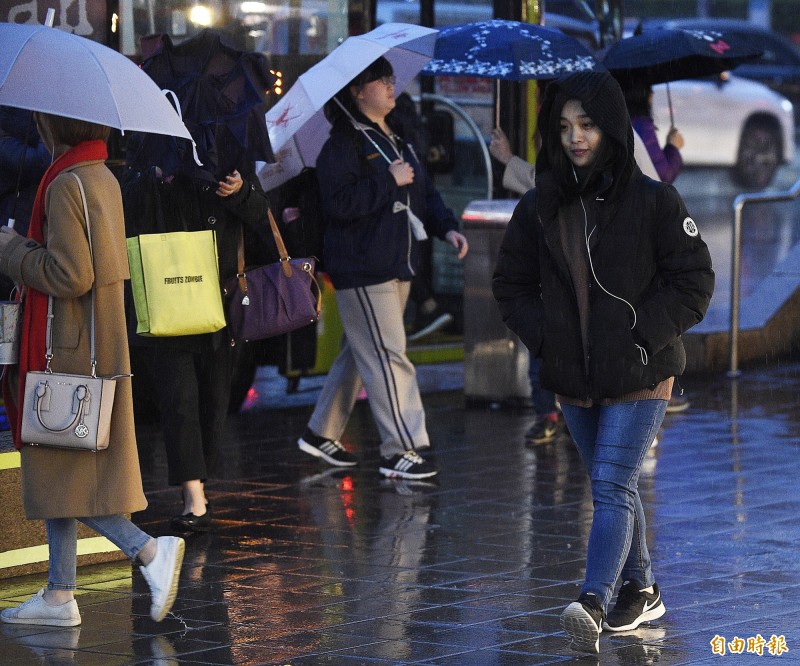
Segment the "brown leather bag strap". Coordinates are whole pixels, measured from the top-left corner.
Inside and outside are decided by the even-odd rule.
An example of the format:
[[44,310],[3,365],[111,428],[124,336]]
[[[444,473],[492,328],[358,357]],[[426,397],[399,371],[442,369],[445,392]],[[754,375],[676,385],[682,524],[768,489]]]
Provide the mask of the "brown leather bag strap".
[[287,251],[278,227],[270,208],[268,208],[268,216],[271,228],[280,257],[283,272],[288,277],[292,277],[292,268],[289,262],[290,258]]
[[[270,208],[268,208],[268,217],[273,236],[277,247],[283,272],[288,277],[292,277],[292,268],[289,262],[290,258],[287,251],[279,229]],[[240,231],[237,250],[237,279],[240,292],[245,296],[248,292],[245,270],[244,239],[244,228],[240,225]]]
[[240,230],[237,251],[237,273],[236,275],[240,292],[246,296],[248,291],[245,273],[244,239],[244,229],[243,225],[240,225]]

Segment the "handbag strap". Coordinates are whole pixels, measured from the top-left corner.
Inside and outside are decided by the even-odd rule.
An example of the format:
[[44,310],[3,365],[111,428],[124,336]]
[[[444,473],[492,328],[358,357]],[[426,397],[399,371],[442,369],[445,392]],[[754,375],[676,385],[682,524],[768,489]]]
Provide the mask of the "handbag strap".
[[[291,256],[289,256],[271,209],[268,207],[267,212],[272,232],[279,255],[283,273],[288,277],[292,277],[292,267],[290,263]],[[243,227],[240,227],[240,231],[237,250],[237,277],[239,289],[242,294],[247,294],[247,286],[245,270],[244,231]]]
[[267,211],[271,229],[279,254],[283,272],[287,277],[291,277],[292,273],[292,268],[289,262],[291,258],[288,254],[278,227],[272,212],[270,208],[268,207]]
[[[52,373],[50,363],[53,357],[52,346],[52,324],[54,316],[53,307],[54,300],[52,295],[48,295],[48,307],[46,331],[46,365],[45,372]],[[95,332],[95,281],[93,280],[91,291],[91,310],[90,345],[91,377],[96,378]],[[86,224],[86,230],[92,267],[94,267],[93,250],[90,226],[90,221],[86,196],[82,182],[79,176],[73,172],[69,172],[77,181],[80,192]]]

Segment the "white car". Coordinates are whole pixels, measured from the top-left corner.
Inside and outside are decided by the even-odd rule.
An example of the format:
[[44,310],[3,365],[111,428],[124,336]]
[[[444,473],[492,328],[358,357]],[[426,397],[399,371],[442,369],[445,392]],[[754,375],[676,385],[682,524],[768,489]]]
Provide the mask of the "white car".
[[787,99],[760,83],[726,74],[720,77],[684,80],[654,86],[653,115],[660,143],[664,145],[670,126],[669,99],[671,98],[674,124],[684,136],[685,144],[681,151],[685,166],[712,166],[731,167],[733,180],[743,187],[762,189],[769,185],[777,168],[782,164],[792,161],[795,149],[793,107]]

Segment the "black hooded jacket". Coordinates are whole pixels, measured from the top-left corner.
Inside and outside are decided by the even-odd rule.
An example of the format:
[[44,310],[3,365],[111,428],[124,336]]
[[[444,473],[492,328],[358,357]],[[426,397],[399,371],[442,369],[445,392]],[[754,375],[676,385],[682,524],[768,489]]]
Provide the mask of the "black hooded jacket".
[[[493,280],[493,291],[504,321],[543,362],[540,377],[543,386],[561,395],[584,400],[610,399],[653,386],[684,371],[686,358],[680,335],[703,319],[713,291],[714,279],[709,252],[676,189],[642,175],[633,157],[633,135],[622,92],[607,72],[580,72],[552,82],[546,90],[538,121],[544,140],[537,162],[536,188],[525,195],[516,208],[506,230]],[[603,133],[608,159],[587,178],[578,183],[560,144],[559,123],[564,101],[576,98]],[[588,332],[586,345],[582,337],[578,303],[562,238],[576,236],[591,249],[588,261]],[[578,231],[562,233],[560,217],[568,224],[581,225]],[[584,226],[595,229],[588,243]]]

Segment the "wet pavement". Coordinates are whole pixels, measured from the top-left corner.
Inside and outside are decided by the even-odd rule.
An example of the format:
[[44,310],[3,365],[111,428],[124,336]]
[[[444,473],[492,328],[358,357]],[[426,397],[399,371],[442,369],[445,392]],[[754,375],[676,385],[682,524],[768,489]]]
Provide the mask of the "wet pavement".
[[[521,444],[531,413],[467,406],[460,388],[461,364],[419,368],[429,426],[441,474],[434,483],[381,480],[377,472],[377,434],[365,403],[360,401],[343,441],[362,461],[353,471],[330,470],[298,451],[294,442],[310,413],[320,379],[302,380],[300,393],[285,397],[281,378],[264,372],[256,385],[261,395],[247,412],[231,418],[222,477],[207,484],[216,519],[214,532],[188,537],[185,565],[173,614],[157,625],[148,618],[149,597],[141,574],[124,561],[79,569],[81,628],[65,629],[3,625],[0,629],[0,664],[266,664],[287,665],[434,664],[444,666],[553,664],[575,660],[557,620],[562,609],[577,596],[591,516],[590,488],[569,440],[531,450]],[[601,655],[578,663],[636,665],[800,663],[800,532],[797,464],[800,429],[800,363],[746,371],[736,382],[721,376],[682,379],[692,404],[688,411],[667,417],[656,448],[648,455],[639,485],[646,507],[654,569],[668,612],[651,626],[625,634],[601,637]],[[180,510],[178,490],[167,487],[163,446],[152,424],[139,424],[141,459],[150,507],[134,519],[154,535],[167,533],[167,519]],[[43,585],[44,575],[0,581],[0,606],[16,604]]]
[[[578,594],[591,515],[590,489],[570,440],[530,450],[522,445],[532,412],[467,405],[461,363],[417,367],[435,453],[442,472],[433,483],[383,480],[378,474],[378,437],[365,401],[359,403],[343,441],[362,461],[354,470],[332,470],[299,452],[294,441],[306,423],[324,377],[302,378],[297,392],[286,394],[287,381],[270,368],[261,368],[245,412],[231,418],[221,475],[207,485],[216,520],[213,532],[188,537],[185,564],[174,612],[158,625],[149,620],[149,594],[140,572],[124,561],[79,569],[81,628],[69,629],[0,625],[0,665],[235,664],[316,665],[425,664],[445,666],[492,666],[552,664],[576,661],[559,626],[559,614]],[[580,664],[637,665],[800,663],[800,500],[797,495],[800,424],[800,359],[763,368],[746,368],[737,381],[719,374],[681,379],[692,404],[687,412],[667,416],[656,447],[646,458],[640,482],[655,572],[668,612],[655,623],[630,633],[601,637],[601,657],[576,660]],[[705,227],[719,280],[709,321],[724,322],[728,294],[731,203],[735,193],[722,173],[687,170],[676,183]],[[746,224],[743,287],[745,295],[784,258],[800,237],[795,205],[785,205]],[[150,507],[133,519],[154,536],[168,533],[168,518],[181,511],[178,489],[166,487],[166,462],[157,427],[138,422],[141,463]],[[44,585],[45,574],[0,580],[0,607],[16,605]],[[799,167],[782,171],[775,188],[789,187],[800,174]]]

